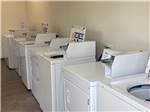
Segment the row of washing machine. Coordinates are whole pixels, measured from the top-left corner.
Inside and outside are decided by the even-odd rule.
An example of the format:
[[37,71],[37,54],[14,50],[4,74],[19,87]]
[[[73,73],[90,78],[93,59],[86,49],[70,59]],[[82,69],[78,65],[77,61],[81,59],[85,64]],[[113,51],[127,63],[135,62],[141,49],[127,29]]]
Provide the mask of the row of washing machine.
[[[56,33],[38,34],[34,40],[30,41],[26,41],[22,38],[18,39],[12,39],[15,47],[11,47],[18,53],[15,53],[16,61],[15,62],[17,72],[19,73],[26,88],[32,91],[33,96],[34,96],[40,105],[43,112],[60,111],[131,111],[150,112],[150,105],[149,101],[150,97],[150,80],[149,76],[145,71],[149,59],[149,55],[146,51],[128,52],[124,52],[116,51],[109,49],[105,49],[100,62],[96,62],[95,57],[96,45],[95,41],[85,41],[85,36],[86,28],[77,26],[76,26],[71,29],[71,33],[69,38],[56,38]],[[22,40],[25,42],[18,41],[16,40]]]
[[96,41],[84,41],[85,37],[86,27],[75,26],[71,28],[71,33],[69,38],[65,38],[63,37],[56,38],[56,34],[55,33],[51,33],[41,34],[37,33],[35,38],[32,40],[28,41],[29,39],[28,40],[23,38],[16,38],[12,36],[12,38],[9,38],[9,42],[11,40],[10,46],[11,45],[11,49],[13,49],[12,55],[8,54],[10,55],[13,61],[12,63],[8,57],[8,63],[11,63],[14,66],[9,66],[9,64],[8,64],[9,68],[14,69],[17,71],[21,78],[23,83],[28,90],[31,90],[33,95],[36,99],[40,105],[41,109],[45,112],[50,111],[64,111],[64,103],[63,84],[63,74],[62,70],[65,65],[71,65],[84,63],[95,62]]

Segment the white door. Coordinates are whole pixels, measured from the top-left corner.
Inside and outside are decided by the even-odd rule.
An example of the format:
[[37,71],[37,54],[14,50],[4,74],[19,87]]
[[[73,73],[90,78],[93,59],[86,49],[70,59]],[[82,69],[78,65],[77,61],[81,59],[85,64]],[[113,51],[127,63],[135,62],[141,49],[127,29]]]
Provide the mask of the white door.
[[70,111],[68,112],[75,111],[82,111],[86,112],[89,111],[89,95],[87,94],[78,87],[69,81],[64,79],[64,87],[65,103],[65,111]]

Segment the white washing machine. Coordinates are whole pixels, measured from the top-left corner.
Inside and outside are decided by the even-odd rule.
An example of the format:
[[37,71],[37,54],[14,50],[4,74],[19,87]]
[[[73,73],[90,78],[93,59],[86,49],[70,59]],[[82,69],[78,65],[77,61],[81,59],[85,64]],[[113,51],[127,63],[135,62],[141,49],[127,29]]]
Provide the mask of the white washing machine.
[[5,58],[9,59],[7,60],[8,64],[8,67],[11,69],[15,69],[16,65],[15,66],[14,54],[13,39],[18,38],[25,37],[24,34],[28,32],[25,30],[15,30],[15,32],[9,35],[4,35],[3,42],[3,46],[2,44],[3,48],[4,58]]
[[[150,77],[148,77],[148,74],[144,73],[142,74],[132,75],[124,77],[122,77],[111,82],[112,87],[116,88],[117,89],[121,92],[127,97],[126,100],[129,104],[131,104],[139,110],[139,111],[150,112]],[[128,97],[129,99],[129,100],[127,99]]]
[[[51,43],[51,48],[52,48],[56,49],[54,53],[54,50],[50,50],[50,52],[46,53],[35,53],[37,54],[31,57],[34,57],[30,59],[32,59],[32,92],[35,97],[40,104],[41,107],[43,111],[59,110],[63,110],[63,106],[62,101],[63,103],[63,98],[62,93],[63,95],[62,89],[63,91],[62,81],[60,72],[63,65],[64,58],[62,59],[61,57],[65,55],[62,53],[66,53],[68,57],[67,60],[68,64],[70,62],[75,64],[76,63],[82,63],[86,62],[95,61],[95,42],[87,42],[83,43],[79,41],[84,41],[85,33],[86,29],[85,27],[75,26],[73,27],[72,27],[70,35],[70,40],[66,45],[56,44]],[[58,74],[56,77],[54,75],[52,76],[53,78],[57,78],[57,84],[55,84],[55,80],[51,80],[51,75],[48,75],[52,73],[51,72],[55,74],[59,73]],[[58,55],[59,53],[59,56],[55,56],[52,58],[58,58],[56,59],[51,59],[52,57],[51,58],[52,53],[54,55]],[[72,41],[77,41],[80,43],[68,43]],[[46,90],[46,95],[44,95],[43,91],[44,90]],[[61,43],[56,41],[55,41],[54,43]],[[55,88],[57,88],[56,91],[54,86],[58,86]],[[52,63],[52,62],[54,61],[54,67]],[[58,96],[57,94],[60,92],[60,93]],[[89,54],[89,53],[91,53],[90,57]],[[50,89],[51,87],[52,84],[52,89]],[[43,88],[44,89],[42,91],[41,89]],[[61,86],[62,87],[57,87],[59,86]],[[56,63],[57,61],[58,63],[58,64]],[[56,69],[58,70],[53,70]]]
[[[150,107],[149,105],[150,103],[140,100],[139,99],[134,97],[127,92],[127,88],[129,87],[133,84],[139,84],[137,83],[133,82],[129,83],[132,84],[129,86],[126,86],[120,83],[122,82],[120,80],[118,84],[118,88],[116,85],[118,83],[113,81],[113,83],[110,79],[106,79],[105,75],[104,74],[104,65],[103,65],[99,62],[95,63],[93,63],[74,66],[69,66],[65,68],[64,79],[64,86],[65,106],[65,111],[92,111],[90,112],[97,111],[114,111],[141,112],[149,112]],[[144,83],[149,84],[147,80],[141,80],[143,84]],[[136,80],[138,79],[139,81],[138,77]]]
[[20,44],[18,43],[27,41],[26,38],[14,38],[12,41],[12,45],[13,53],[14,65],[13,63],[15,70],[16,68],[16,72],[20,75],[20,70],[19,66],[20,62],[20,57],[19,59],[20,55],[20,54],[19,50],[20,52],[19,47]]
[[[30,80],[32,82],[30,82],[32,86],[31,87],[32,92],[34,96],[35,96],[38,101],[39,101],[38,97],[37,93],[38,94],[37,90],[39,87],[38,81],[34,81],[37,80],[39,80],[37,76],[40,74],[39,71],[39,56],[37,55],[42,54],[44,54],[49,52],[60,51],[60,47],[66,45],[70,40],[70,38],[58,38],[51,40],[51,41],[50,45],[46,47],[42,47],[34,48],[34,49],[32,48],[30,52],[31,52],[31,68],[30,66],[32,73],[31,71],[32,81]],[[46,73],[46,70],[45,71]]]
[[20,76],[20,67],[19,69],[20,65],[19,67],[20,61],[20,54],[19,50],[20,42],[25,42],[29,41],[33,42],[35,39],[37,32],[29,32],[25,35],[27,36],[14,38],[12,39],[12,43],[13,55],[12,56],[14,60],[14,64],[13,62],[14,67],[16,70],[16,71]]
[[[133,97],[131,94],[129,98],[129,92],[121,90],[124,87],[120,84],[118,85],[120,89],[116,86],[115,85],[118,78],[121,84],[122,83],[125,81],[120,80],[118,76],[118,73],[116,78],[107,78],[104,64],[100,62],[96,62],[96,63],[85,64],[68,66],[64,68],[64,85],[65,107],[65,111],[92,111],[90,112],[97,111],[130,111],[147,112],[149,109],[149,104],[147,101],[145,104],[138,101],[137,97],[136,100],[131,97]],[[141,59],[141,63],[145,62],[145,58],[149,57],[148,56],[144,51],[143,56],[143,60]],[[139,55],[137,54],[136,58],[141,58],[141,54],[140,52]],[[149,81],[147,80],[143,80],[143,83],[147,83]],[[136,56],[131,54],[133,59],[134,61],[135,57]],[[124,55],[122,54],[120,58],[124,59]],[[124,78],[125,80],[125,75],[127,78],[127,74],[125,74]],[[134,74],[134,78],[138,76]],[[108,59],[107,62],[111,62]],[[119,74],[122,76],[123,78],[123,74]],[[125,65],[121,65],[119,66],[123,66]],[[143,72],[145,71],[143,68]]]
[[44,54],[46,52],[59,51],[60,50],[60,46],[63,46],[67,44],[70,40],[70,38],[55,38],[57,39],[52,39],[49,46],[36,47],[32,48],[29,50],[29,54],[30,60],[27,60],[30,62],[28,62],[30,66],[29,69],[30,67],[29,72],[30,77],[31,75],[31,79],[28,79],[31,86],[30,90],[31,88],[32,90],[32,70],[33,72],[37,70],[38,67],[35,65],[38,65],[39,61],[37,57],[38,54],[41,53],[39,54],[43,53]]
[[35,41],[21,42],[20,45],[20,72],[22,79],[23,82],[27,88],[27,89],[31,89],[30,81],[29,80],[31,79],[30,72],[30,52],[29,52],[31,48],[44,46],[48,46],[48,44],[52,39],[56,38],[56,34],[54,33],[48,33],[46,34],[37,34]]
[[10,47],[11,49],[10,43],[10,39],[15,37],[13,36],[15,35],[12,34],[8,35],[3,35],[2,40],[2,57],[6,59],[8,67],[11,67],[10,63],[8,61],[13,59],[9,59],[11,58],[10,55],[11,54],[10,50],[11,52]]
[[51,111],[64,111],[64,107],[63,86],[63,75],[62,68],[66,65],[80,64],[83,63],[95,62],[95,50],[96,50],[95,46],[95,41],[87,41],[83,42],[69,42],[69,43],[65,50],[52,52],[45,54],[40,54],[37,57],[39,61],[38,67],[36,72],[33,72],[33,77],[32,90],[33,94],[39,103],[41,108],[44,112]]

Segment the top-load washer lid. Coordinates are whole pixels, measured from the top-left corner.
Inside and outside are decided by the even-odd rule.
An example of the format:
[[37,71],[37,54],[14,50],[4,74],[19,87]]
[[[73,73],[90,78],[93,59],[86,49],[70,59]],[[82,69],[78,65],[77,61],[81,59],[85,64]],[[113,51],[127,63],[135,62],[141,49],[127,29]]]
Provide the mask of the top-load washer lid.
[[139,85],[136,85],[132,87],[128,88],[128,92],[132,95],[143,100],[148,101],[150,102],[150,84],[143,84]]

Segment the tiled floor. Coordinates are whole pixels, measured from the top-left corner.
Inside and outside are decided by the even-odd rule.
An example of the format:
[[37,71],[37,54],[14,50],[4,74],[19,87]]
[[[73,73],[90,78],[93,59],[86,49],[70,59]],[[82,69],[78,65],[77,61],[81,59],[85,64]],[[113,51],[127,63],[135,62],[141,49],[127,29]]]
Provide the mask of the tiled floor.
[[26,90],[26,89],[22,83],[20,78],[14,70],[9,70],[4,61],[2,61],[1,70],[2,78],[2,82],[1,80],[2,84],[2,112],[41,112],[39,105],[36,101],[32,95],[30,91]]

